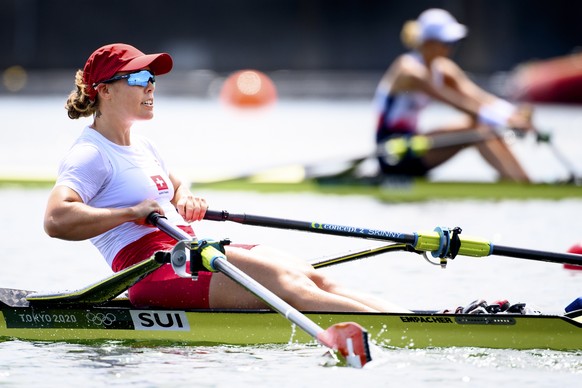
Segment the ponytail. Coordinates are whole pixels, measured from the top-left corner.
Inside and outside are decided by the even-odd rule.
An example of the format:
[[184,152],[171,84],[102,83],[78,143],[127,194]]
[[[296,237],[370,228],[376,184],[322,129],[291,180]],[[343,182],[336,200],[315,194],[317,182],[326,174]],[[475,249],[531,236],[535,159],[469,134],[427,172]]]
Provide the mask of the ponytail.
[[83,77],[83,70],[78,70],[75,76],[75,83],[76,87],[70,94],[65,105],[69,118],[73,119],[77,119],[81,117],[88,117],[94,114],[97,109],[97,98],[93,101],[91,101],[85,90],[86,85],[84,84]]

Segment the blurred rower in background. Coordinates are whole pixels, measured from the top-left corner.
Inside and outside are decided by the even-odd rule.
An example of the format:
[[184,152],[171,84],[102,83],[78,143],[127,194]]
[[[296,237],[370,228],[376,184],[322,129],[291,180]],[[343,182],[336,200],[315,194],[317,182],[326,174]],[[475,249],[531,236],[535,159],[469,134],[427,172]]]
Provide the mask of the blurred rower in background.
[[[450,57],[456,43],[467,35],[467,27],[461,24],[447,11],[440,9],[430,9],[421,13],[417,20],[405,22],[401,37],[404,44],[412,50],[395,59],[379,83],[375,97],[379,110],[379,116],[376,138],[379,149],[379,160],[381,172],[386,175],[424,176],[432,169],[440,165],[468,146],[474,146],[482,156],[499,174],[501,180],[529,182],[528,176],[505,142],[503,134],[510,128],[524,132],[532,129],[531,117],[532,111],[530,106],[516,106],[479,88]],[[429,142],[444,134],[470,139],[426,148],[421,152],[414,152],[409,148],[408,152],[396,158],[387,156],[382,150],[387,141],[395,139],[408,140],[419,133],[418,120],[421,112],[433,100],[438,100],[467,114],[460,121],[422,133]]]

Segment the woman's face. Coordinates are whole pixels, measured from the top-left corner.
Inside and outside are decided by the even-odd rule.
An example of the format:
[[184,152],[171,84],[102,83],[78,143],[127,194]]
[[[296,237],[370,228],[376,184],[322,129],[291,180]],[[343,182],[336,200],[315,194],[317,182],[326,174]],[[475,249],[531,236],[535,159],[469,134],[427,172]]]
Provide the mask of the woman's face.
[[[114,82],[107,84],[109,91],[105,100],[108,107],[107,111],[111,112],[123,120],[133,121],[140,120],[148,120],[153,118],[154,104],[154,98],[155,84],[148,81],[146,86],[134,85],[130,85],[127,79],[121,79]],[[115,75],[123,75],[137,72],[124,73],[122,72]]]
[[443,42],[435,40],[430,40],[422,43],[422,51],[426,54],[431,57],[450,57],[453,52],[454,47],[456,42]]

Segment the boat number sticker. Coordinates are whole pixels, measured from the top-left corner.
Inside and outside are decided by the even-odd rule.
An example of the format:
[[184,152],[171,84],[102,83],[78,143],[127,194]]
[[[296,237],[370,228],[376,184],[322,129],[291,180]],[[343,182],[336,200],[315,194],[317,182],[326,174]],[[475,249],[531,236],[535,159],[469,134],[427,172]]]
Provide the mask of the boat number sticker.
[[130,313],[136,330],[154,330],[158,331],[162,330],[181,331],[189,331],[190,329],[188,320],[184,311],[172,311],[150,310],[131,310]]

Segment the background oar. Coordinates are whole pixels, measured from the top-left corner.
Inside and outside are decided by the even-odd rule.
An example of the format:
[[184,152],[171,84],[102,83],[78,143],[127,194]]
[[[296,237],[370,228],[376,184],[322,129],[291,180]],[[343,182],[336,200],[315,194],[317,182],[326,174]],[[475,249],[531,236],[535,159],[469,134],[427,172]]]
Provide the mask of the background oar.
[[362,163],[380,156],[391,158],[395,162],[409,152],[419,155],[426,153],[429,149],[442,148],[458,145],[472,144],[498,136],[495,132],[491,131],[487,136],[476,132],[458,133],[459,134],[445,133],[429,137],[422,135],[414,136],[408,139],[403,138],[391,139],[377,146],[375,150],[368,154],[341,160],[326,160],[309,163],[298,163],[275,166],[257,171],[243,171],[227,176],[198,180],[193,184],[213,184],[217,183],[244,180],[255,182],[299,182],[306,179],[317,178],[325,179],[331,177],[344,176],[348,177],[352,176]]
[[[345,160],[337,160],[321,161],[312,163],[281,165],[259,171],[253,171],[241,172],[230,176],[198,181],[194,184],[209,184],[241,180],[245,180],[253,182],[299,182],[309,179],[315,179],[321,183],[336,183],[347,181],[357,180],[363,183],[378,183],[377,179],[368,176],[362,177],[357,171],[364,162],[381,157],[385,158],[388,163],[396,164],[407,154],[421,156],[432,150],[456,146],[471,145],[486,141],[498,137],[521,137],[524,133],[505,128],[486,132],[478,132],[474,131],[432,134],[430,137],[422,134],[409,137],[401,137],[389,139],[377,146],[374,152]],[[580,184],[581,178],[577,174],[574,167],[555,146],[549,133],[536,130],[534,132],[537,143],[545,143],[549,145],[554,155],[569,173],[568,183]]]
[[[311,320],[232,264],[227,261],[226,256],[214,256],[212,261],[213,269],[221,272],[262,300],[274,310],[299,327],[323,345],[340,353],[345,359],[348,365],[354,367],[363,367],[371,358],[367,333],[359,324],[352,322],[339,323],[324,329]],[[191,241],[192,237],[167,221],[164,217],[156,213],[151,213],[147,221],[178,241]]]
[[[388,163],[395,164],[407,154],[421,156],[430,150],[462,145],[470,145],[489,140],[496,137],[505,136],[504,133],[511,136],[523,137],[527,132],[515,131],[505,128],[502,132],[492,131],[481,133],[473,131],[469,132],[451,133],[441,133],[430,136],[418,135],[407,138],[403,137],[390,139],[378,146],[378,156],[384,157]],[[549,132],[543,132],[535,128],[533,131],[537,143],[544,143],[548,145],[554,156],[562,165],[567,171],[569,175],[568,183],[580,184],[582,179],[578,174],[574,166],[555,145]]]
[[565,157],[563,153],[559,150],[551,139],[551,135],[546,132],[546,133],[535,130],[536,138],[538,143],[542,142],[548,144],[551,150],[555,157],[562,165],[567,171],[569,175],[568,183],[573,183],[577,185],[582,184],[582,177],[579,176],[575,168],[571,162]]
[[[395,164],[408,154],[411,154],[418,157],[422,156],[430,150],[445,148],[464,145],[471,145],[501,136],[496,132],[492,130],[485,133],[475,131],[457,132],[446,132],[430,135],[432,136],[420,135],[416,135],[407,137],[402,136],[389,139],[378,145],[376,156],[381,156],[390,164]],[[514,133],[509,131],[506,133]]]
[[216,221],[229,221],[249,225],[306,231],[315,233],[395,242],[408,244],[416,250],[433,253],[433,257],[448,258],[454,258],[457,254],[466,256],[481,257],[492,255],[496,255],[540,261],[571,264],[582,264],[582,257],[579,255],[518,248],[496,245],[483,239],[467,237],[438,228],[432,232],[428,232],[408,234],[398,232],[351,226],[338,225],[319,222],[309,222],[245,214],[234,214],[227,211],[216,211],[208,210],[204,219]]

